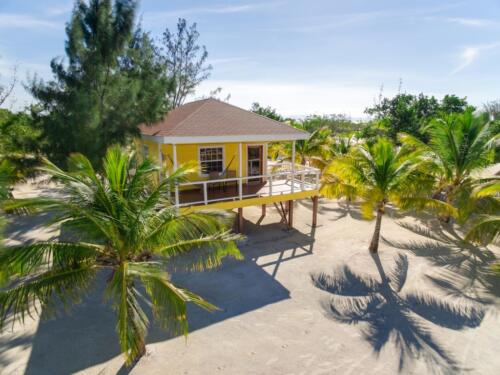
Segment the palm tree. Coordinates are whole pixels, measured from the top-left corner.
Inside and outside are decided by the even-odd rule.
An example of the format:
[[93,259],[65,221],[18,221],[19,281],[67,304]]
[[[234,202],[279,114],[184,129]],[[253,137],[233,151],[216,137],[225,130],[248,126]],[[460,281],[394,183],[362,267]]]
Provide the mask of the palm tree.
[[387,138],[380,138],[372,145],[365,144],[354,147],[346,156],[336,158],[323,170],[323,181],[320,191],[324,196],[331,198],[345,197],[351,200],[358,198],[362,201],[361,205],[363,216],[369,220],[376,216],[376,221],[374,233],[368,249],[372,252],[378,251],[382,217],[385,212],[386,205],[390,202],[403,209],[415,208],[419,209],[428,208],[439,209],[453,212],[452,208],[436,200],[427,198],[427,193],[431,186],[433,180],[427,176],[415,167],[414,157],[406,147],[396,148]]
[[[307,163],[316,165],[324,163],[323,160],[327,159],[330,152],[330,146],[332,141],[330,128],[323,127],[313,131],[310,135],[308,139],[295,141],[296,159],[291,162],[298,162],[303,165],[306,165]],[[291,144],[278,142],[270,145],[269,149],[269,153],[272,159],[280,157],[291,160],[292,156],[292,148]],[[305,130],[303,124],[299,123],[291,123],[292,126],[300,129]]]
[[492,178],[477,184],[472,193],[472,203],[475,208],[474,212],[478,214],[476,218],[472,220],[471,225],[466,235],[465,239],[483,244],[486,244],[498,241],[500,238],[500,178]]
[[116,329],[120,346],[128,365],[145,353],[145,339],[149,321],[139,301],[144,290],[154,316],[161,326],[175,334],[188,332],[186,303],[191,302],[209,311],[217,308],[197,295],[173,283],[164,267],[172,258],[190,252],[190,257],[182,264],[193,270],[201,270],[219,265],[223,257],[228,256],[240,259],[241,255],[234,242],[237,237],[229,232],[221,214],[207,213],[178,214],[176,209],[169,204],[167,194],[171,185],[182,179],[188,170],[181,168],[160,183],[156,182],[159,167],[149,160],[139,162],[133,153],[125,153],[118,147],[111,147],[103,159],[103,173],[97,174],[87,157],[77,154],[69,158],[69,172],[64,171],[47,161],[42,169],[60,183],[62,188],[60,197],[42,197],[14,201],[9,207],[26,207],[53,212],[51,223],[62,224],[73,233],[74,240],[39,242],[5,249],[0,255],[0,267],[15,270],[9,286],[0,293],[0,322],[4,324],[8,317],[23,319],[25,315],[39,310],[33,307],[39,302],[45,313],[52,313],[61,305],[69,306],[78,301],[98,272],[107,274],[105,297],[110,300],[117,315]]
[[491,164],[494,159],[494,149],[495,141],[498,137],[494,125],[484,116],[474,116],[471,109],[462,114],[454,114],[444,115],[431,121],[424,131],[429,137],[429,143],[427,144],[409,135],[403,135],[401,139],[403,143],[416,148],[419,155],[421,168],[430,172],[435,177],[435,183],[433,197],[440,199],[450,204],[461,205],[467,202],[473,180],[472,173],[477,172]]

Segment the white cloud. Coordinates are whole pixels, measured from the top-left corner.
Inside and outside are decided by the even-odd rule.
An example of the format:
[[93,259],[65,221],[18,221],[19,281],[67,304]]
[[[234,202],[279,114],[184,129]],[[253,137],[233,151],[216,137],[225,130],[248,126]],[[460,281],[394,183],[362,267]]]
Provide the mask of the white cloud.
[[208,59],[208,63],[213,65],[228,64],[233,63],[246,62],[252,60],[248,57],[229,57],[225,58],[215,58],[211,59],[211,58]]
[[55,29],[60,28],[65,25],[60,23],[49,20],[26,14],[3,13],[5,14],[0,14],[0,28],[12,28],[35,29]]
[[482,18],[455,17],[428,17],[425,19],[433,21],[444,22],[456,24],[462,26],[476,28],[492,28],[499,27],[500,23],[498,21]]
[[497,43],[493,43],[473,46],[465,47],[461,53],[459,57],[460,61],[459,65],[451,72],[451,76],[463,70],[472,64],[484,53],[490,50],[496,49],[496,48],[500,47],[500,42],[495,42]]
[[464,26],[476,27],[481,28],[494,26],[499,24],[495,22],[487,19],[471,18],[446,18],[446,21]]
[[46,8],[45,14],[49,15],[50,16],[59,16],[64,15],[70,12],[73,8],[73,4],[71,2],[57,6],[51,7],[47,9]]
[[283,1],[277,1],[273,2],[252,3],[235,5],[221,5],[206,7],[196,7],[173,10],[172,11],[146,12],[142,15],[145,22],[154,22],[159,21],[165,18],[174,17],[180,17],[195,14],[226,14],[241,13],[270,8],[283,4]]
[[[334,83],[310,84],[277,82],[255,81],[208,80],[202,83],[192,99],[207,95],[217,87],[222,87],[222,97],[230,94],[230,103],[243,108],[250,108],[254,101],[277,109],[282,115],[298,117],[310,114],[323,114],[342,113],[356,118],[367,117],[363,112],[366,107],[371,105],[379,93],[379,87],[339,85]],[[390,96],[397,91],[385,90],[384,94]]]

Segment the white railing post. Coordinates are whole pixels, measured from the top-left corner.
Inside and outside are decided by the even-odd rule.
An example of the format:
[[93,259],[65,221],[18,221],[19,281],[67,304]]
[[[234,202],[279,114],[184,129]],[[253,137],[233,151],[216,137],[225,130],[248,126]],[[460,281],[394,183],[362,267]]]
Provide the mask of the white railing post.
[[158,141],[157,146],[157,159],[159,167],[160,167],[159,172],[159,182],[162,182],[163,178],[162,174],[163,172],[162,154],[161,149],[161,145],[160,141]]
[[242,176],[243,178],[242,152],[242,143],[238,143],[238,155],[239,167],[238,172],[239,176],[238,183],[238,190],[239,200],[242,200],[243,192],[243,181]]
[[204,204],[207,205],[208,203],[208,199],[207,186],[207,182],[203,182],[203,190]]
[[305,173],[303,170],[301,173],[301,191],[305,190],[304,189],[304,185]]
[[292,143],[292,162],[291,169],[292,173],[291,186],[291,193],[294,193],[295,172],[295,167],[296,151],[295,147],[296,143],[294,140]]
[[319,189],[320,181],[320,173],[318,169],[316,172],[316,182],[315,180],[316,185],[316,189]]
[[272,187],[273,179],[272,175],[270,175],[268,176],[269,188],[269,196],[272,196],[273,195],[273,191]]
[[[173,164],[174,174],[177,170],[178,166],[177,155],[177,151],[176,144],[173,144]],[[175,184],[175,206],[178,207],[179,207],[179,187],[177,181]]]

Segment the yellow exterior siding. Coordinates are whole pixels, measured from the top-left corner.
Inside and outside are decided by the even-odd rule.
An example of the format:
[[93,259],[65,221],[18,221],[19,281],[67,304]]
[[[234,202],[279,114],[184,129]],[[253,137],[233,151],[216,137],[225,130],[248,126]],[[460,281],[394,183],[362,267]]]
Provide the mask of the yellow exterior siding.
[[[192,161],[199,162],[199,147],[223,147],[224,151],[224,169],[228,169],[236,172],[236,176],[239,176],[239,158],[238,154],[239,148],[239,143],[208,143],[204,144],[180,144],[176,145],[177,153],[177,162],[178,166]],[[242,143],[242,176],[247,176],[247,145],[262,145],[264,151],[263,160],[264,164],[263,168],[265,172],[267,157],[265,144],[268,142],[250,142],[246,143]],[[158,144],[153,141],[141,139],[136,141],[138,152],[142,155],[143,149],[143,145],[147,145],[149,150],[149,158],[158,162]],[[173,146],[169,144],[161,144],[161,151],[165,156],[164,167],[168,168],[171,173],[173,169]],[[199,181],[208,179],[199,173],[189,176],[189,181]]]

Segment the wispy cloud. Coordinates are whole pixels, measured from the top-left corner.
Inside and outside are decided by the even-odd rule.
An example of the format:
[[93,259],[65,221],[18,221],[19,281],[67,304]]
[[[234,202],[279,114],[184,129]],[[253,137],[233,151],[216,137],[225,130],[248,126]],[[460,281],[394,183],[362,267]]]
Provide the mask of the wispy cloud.
[[446,5],[409,8],[386,8],[375,10],[355,13],[335,14],[325,14],[316,19],[305,21],[300,19],[291,26],[286,26],[267,29],[265,31],[291,32],[318,32],[352,25],[365,24],[371,22],[387,22],[388,19],[399,18],[403,18],[414,19],[422,17],[431,18],[432,15],[439,14],[454,8],[458,7],[461,3],[451,3]]
[[49,15],[50,16],[59,16],[64,15],[70,12],[73,8],[73,4],[71,2],[57,6],[51,7],[45,10],[45,14]]
[[425,19],[430,21],[443,22],[455,24],[460,26],[476,28],[493,28],[500,27],[500,22],[494,20],[483,18],[456,17],[426,17]]
[[266,9],[278,6],[284,3],[284,1],[275,1],[271,2],[252,3],[233,5],[218,5],[202,7],[193,7],[161,12],[144,12],[143,19],[147,22],[159,20],[163,18],[174,17],[178,17],[196,14],[227,14],[242,13]]
[[495,26],[499,26],[499,23],[488,19],[472,18],[462,18],[457,17],[453,18],[447,18],[446,21],[464,26],[483,28],[491,27]]
[[49,20],[35,16],[26,14],[4,13],[0,15],[0,28],[12,28],[35,29],[56,29],[62,26],[60,23]]
[[248,57],[228,57],[224,58],[215,58],[211,59],[209,58],[208,62],[213,65],[228,64],[232,63],[245,62],[249,61],[251,59]]
[[488,51],[493,50],[500,47],[500,42],[494,42],[496,43],[485,44],[465,47],[462,51],[459,56],[460,62],[458,66],[451,72],[451,75],[457,74],[459,72],[463,70],[472,64],[483,54]]

